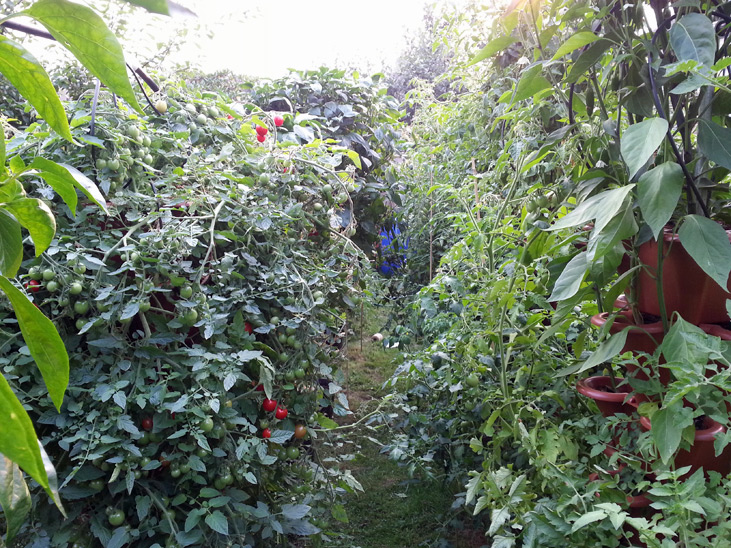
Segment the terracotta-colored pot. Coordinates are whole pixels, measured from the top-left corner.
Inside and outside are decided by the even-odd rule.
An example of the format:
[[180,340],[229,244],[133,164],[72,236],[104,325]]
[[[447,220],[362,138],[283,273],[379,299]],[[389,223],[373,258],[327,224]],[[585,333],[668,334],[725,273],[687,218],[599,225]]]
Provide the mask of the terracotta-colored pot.
[[[620,332],[627,327],[631,326],[622,352],[644,352],[652,355],[664,338],[664,330],[661,322],[657,322],[639,325],[635,325],[630,316],[620,314],[616,316],[609,330],[612,335]],[[602,313],[591,317],[591,323],[600,328],[605,325],[610,313]],[[626,369],[636,378],[642,380],[648,380],[647,374],[629,364]],[[670,380],[670,371],[664,368],[660,368],[660,381],[666,385]],[[638,357],[641,364],[646,358]]]
[[[711,470],[718,472],[724,476],[731,472],[731,446],[727,446],[720,456],[715,457],[714,441],[716,436],[725,432],[727,428],[708,417],[704,417],[702,427],[696,430],[693,445],[687,450],[680,450],[676,455],[674,461],[676,467],[692,466],[689,475],[702,467],[706,473]],[[643,417],[639,420],[644,431],[651,431],[651,422],[649,418]]]
[[[703,323],[718,323],[730,320],[726,308],[726,300],[731,298],[731,293],[723,289],[699,267],[683,247],[678,236],[666,227],[663,238],[663,292],[667,316],[671,317],[674,312],[678,312],[686,321],[696,325]],[[660,316],[660,310],[657,292],[656,275],[658,244],[656,240],[652,240],[640,246],[638,252],[640,260],[645,266],[638,274],[638,306],[642,312]],[[731,242],[731,231],[727,232]]]
[[609,417],[621,413],[631,416],[636,408],[625,401],[632,390],[627,384],[622,384],[625,379],[619,378],[615,378],[616,386],[616,391],[612,389],[611,377],[607,376],[596,376],[577,381],[577,391],[581,394],[595,401],[597,406],[604,417]]

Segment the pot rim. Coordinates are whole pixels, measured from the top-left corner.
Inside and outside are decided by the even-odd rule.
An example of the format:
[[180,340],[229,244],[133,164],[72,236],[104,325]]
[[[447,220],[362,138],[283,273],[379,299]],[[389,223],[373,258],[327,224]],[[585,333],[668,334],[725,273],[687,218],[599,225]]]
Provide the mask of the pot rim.
[[[615,334],[621,331],[627,327],[631,327],[631,331],[641,331],[651,336],[664,335],[664,328],[661,321],[644,324],[634,324],[631,318],[623,314],[616,314],[609,333]],[[602,328],[606,324],[611,313],[609,312],[604,312],[591,317],[591,323],[597,327]]]
[[628,392],[608,392],[602,391],[596,388],[598,386],[611,386],[611,378],[608,376],[593,376],[578,380],[576,387],[578,392],[583,395],[594,400],[613,402],[624,402],[628,394],[632,393],[632,388],[628,385],[621,387],[619,386],[626,380],[621,377],[615,377],[618,389],[622,389],[626,388]]

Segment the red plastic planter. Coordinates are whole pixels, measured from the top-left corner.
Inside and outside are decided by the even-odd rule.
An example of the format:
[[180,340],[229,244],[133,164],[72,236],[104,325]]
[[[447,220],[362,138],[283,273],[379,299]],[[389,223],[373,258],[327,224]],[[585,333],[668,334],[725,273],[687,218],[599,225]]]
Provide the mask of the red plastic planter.
[[[726,300],[731,298],[731,293],[725,291],[697,265],[680,243],[678,235],[667,227],[664,232],[663,245],[663,291],[667,316],[671,317],[674,312],[678,312],[683,319],[695,325],[702,323],[716,323],[728,321],[729,317],[726,308]],[[638,251],[640,260],[645,266],[638,274],[638,306],[642,312],[660,316],[660,309],[657,294],[656,274],[658,245],[657,241],[653,240],[640,246]],[[727,232],[731,241],[731,231]]]
[[[624,379],[620,378],[614,378],[617,385],[617,391],[611,391],[611,378],[608,376],[596,376],[578,381],[577,386],[578,392],[583,395],[594,400],[600,411],[604,417],[609,417],[621,413],[631,416],[635,409],[632,405],[624,402],[630,392],[631,394],[631,388],[627,385],[622,385]],[[602,390],[603,387],[610,390]]]
[[[691,466],[690,474],[702,467],[706,473],[712,470],[718,472],[724,476],[731,472],[731,448],[727,447],[720,456],[715,457],[714,442],[716,436],[727,431],[724,426],[708,417],[704,417],[703,427],[696,430],[693,444],[688,451],[682,450],[677,453],[674,462],[677,468]],[[644,431],[651,431],[651,422],[649,418],[643,417],[639,420]]]

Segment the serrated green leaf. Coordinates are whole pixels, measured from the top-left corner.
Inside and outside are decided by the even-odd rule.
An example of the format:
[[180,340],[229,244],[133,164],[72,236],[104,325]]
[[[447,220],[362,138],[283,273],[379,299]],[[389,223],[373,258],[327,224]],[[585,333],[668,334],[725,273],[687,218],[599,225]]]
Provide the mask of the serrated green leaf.
[[49,246],[55,234],[56,227],[55,218],[49,207],[42,200],[35,198],[24,198],[8,203],[1,206],[11,213],[22,226],[28,230],[34,243],[36,256],[40,256]]
[[657,240],[673,214],[683,190],[684,178],[683,171],[677,163],[671,162],[666,162],[642,174],[637,184],[638,200],[639,206],[645,220],[652,230],[654,236]]
[[651,430],[652,438],[656,445],[660,456],[664,463],[668,463],[679,447],[684,428],[692,425],[692,410],[688,408],[684,408],[681,402],[676,402],[668,407],[659,409],[652,415]]
[[17,465],[6,457],[0,454],[0,508],[4,513],[6,525],[6,539],[9,544],[22,526],[31,508],[32,504],[29,491],[21,471]]
[[[24,98],[28,100],[42,118],[60,135],[69,141],[73,140],[63,106],[47,73],[35,58],[19,44],[16,43],[4,36],[0,35],[0,72],[11,82]],[[4,148],[3,146],[2,162],[4,165]]]
[[38,0],[22,13],[36,20],[48,29],[55,39],[70,51],[85,67],[114,93],[126,100],[136,111],[142,112],[128,77],[124,54],[118,40],[95,11],[88,7],[65,0]]
[[331,506],[331,514],[333,518],[342,523],[349,523],[349,519],[345,507],[341,504],[335,504]]
[[632,179],[639,170],[642,169],[659,147],[666,135],[668,128],[668,122],[662,118],[657,117],[648,119],[638,123],[630,125],[625,131],[621,140],[621,153],[624,160],[628,167],[629,173],[629,178]]
[[579,517],[574,523],[570,532],[573,533],[588,525],[597,521],[603,520],[607,515],[605,511],[601,510],[595,510],[586,513]]
[[601,38],[591,32],[587,31],[583,31],[575,34],[568,38],[558,49],[552,59],[552,60],[556,60],[582,47],[597,41]]
[[338,424],[321,413],[316,415],[316,420],[321,427],[330,430],[338,427]]
[[206,516],[205,523],[214,531],[227,536],[228,534],[228,520],[221,511],[217,510],[212,513]]
[[[42,375],[51,398],[56,408],[60,411],[64,395],[69,379],[69,359],[62,340],[53,324],[33,303],[6,278],[0,276],[0,289],[5,292],[13,308],[25,342]],[[0,451],[17,461],[7,453]]]
[[678,234],[683,247],[687,252],[700,267],[707,274],[726,291],[731,267],[731,244],[727,233],[719,224],[712,220],[698,215],[689,215],[684,218]]

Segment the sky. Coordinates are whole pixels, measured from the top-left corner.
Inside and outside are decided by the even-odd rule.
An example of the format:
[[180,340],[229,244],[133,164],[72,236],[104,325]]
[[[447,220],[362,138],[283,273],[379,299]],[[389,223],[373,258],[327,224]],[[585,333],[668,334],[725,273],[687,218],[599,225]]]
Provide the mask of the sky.
[[288,68],[305,69],[316,68],[324,64],[332,66],[338,60],[340,66],[351,66],[378,71],[394,64],[405,43],[405,34],[421,27],[423,8],[430,0],[189,0],[179,2],[196,12],[201,23],[211,31],[208,36],[189,37],[186,45],[175,57],[192,61],[198,59],[207,72],[227,68],[235,72],[252,76],[277,77],[285,74]]

